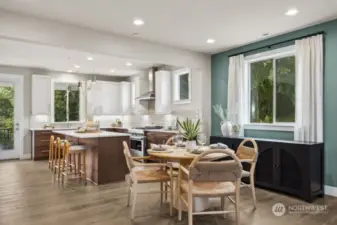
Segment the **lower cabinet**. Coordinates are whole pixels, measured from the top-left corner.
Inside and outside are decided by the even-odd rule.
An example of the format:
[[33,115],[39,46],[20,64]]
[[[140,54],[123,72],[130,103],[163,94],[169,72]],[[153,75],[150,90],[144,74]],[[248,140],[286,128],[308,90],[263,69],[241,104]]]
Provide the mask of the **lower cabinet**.
[[[265,188],[298,197],[308,202],[312,202],[315,197],[324,195],[324,143],[310,143],[290,141],[281,141],[262,139],[256,140],[258,147],[258,159],[255,172],[255,183],[257,187]],[[210,139],[211,144],[220,142],[225,144],[235,151],[243,139],[244,138],[236,138],[212,136]]]
[[[50,138],[53,133],[52,134],[52,130],[42,130],[34,131],[36,130],[32,131],[31,130],[32,144],[32,159],[35,160],[43,160],[48,159],[49,155],[49,150]],[[64,139],[64,136],[54,134],[55,138],[55,140],[59,137],[60,139]]]

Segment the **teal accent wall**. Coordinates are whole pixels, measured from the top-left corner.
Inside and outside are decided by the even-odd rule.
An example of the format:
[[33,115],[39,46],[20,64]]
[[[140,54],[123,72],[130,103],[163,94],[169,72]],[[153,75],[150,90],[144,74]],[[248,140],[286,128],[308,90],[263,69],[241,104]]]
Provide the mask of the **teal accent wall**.
[[[227,92],[228,70],[229,61],[228,56],[232,54],[236,54],[245,51],[263,47],[267,47],[265,48],[248,54],[252,54],[268,50],[267,46],[280,42],[319,32],[324,32],[324,132],[325,154],[325,184],[331,186],[337,187],[337,118],[336,120],[337,112],[337,20],[333,20],[328,22],[292,32],[258,42],[247,45],[234,49],[212,55],[211,64],[212,75],[211,88],[211,95],[212,105],[217,104],[222,104],[226,109],[227,103]],[[246,130],[245,130],[245,135],[252,137],[280,139],[289,140],[293,139],[293,132]],[[212,135],[217,135],[221,134],[220,129],[220,122],[212,110],[212,126],[211,131]],[[274,46],[271,49],[282,47],[294,44],[294,41]]]

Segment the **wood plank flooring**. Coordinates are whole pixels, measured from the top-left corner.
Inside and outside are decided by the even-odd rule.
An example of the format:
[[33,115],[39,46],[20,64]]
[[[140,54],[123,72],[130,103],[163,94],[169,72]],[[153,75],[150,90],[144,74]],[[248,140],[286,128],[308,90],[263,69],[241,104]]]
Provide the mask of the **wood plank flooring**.
[[[19,161],[0,162],[0,225],[91,225],[95,224],[104,225],[146,225],[183,225],[187,224],[187,215],[183,213],[183,221],[178,221],[176,215],[169,217],[169,209],[167,204],[160,208],[159,195],[146,195],[137,198],[136,217],[134,221],[129,220],[129,212],[130,208],[126,207],[127,193],[126,185],[124,182],[98,186],[89,185],[85,186],[80,185],[72,181],[67,188],[63,187],[53,180],[51,172],[47,168],[47,162]],[[327,197],[318,200],[313,204],[328,204],[328,213],[315,215],[311,214],[287,214],[283,216],[277,217],[272,213],[272,206],[279,202],[285,205],[298,204],[308,204],[302,201],[290,197],[259,189],[257,191],[257,210],[252,211],[252,201],[249,189],[243,189],[241,196],[241,225],[282,225],[286,224],[293,225],[337,225],[337,198]],[[235,225],[235,215],[230,215],[225,219],[220,216],[194,216],[194,225]]]

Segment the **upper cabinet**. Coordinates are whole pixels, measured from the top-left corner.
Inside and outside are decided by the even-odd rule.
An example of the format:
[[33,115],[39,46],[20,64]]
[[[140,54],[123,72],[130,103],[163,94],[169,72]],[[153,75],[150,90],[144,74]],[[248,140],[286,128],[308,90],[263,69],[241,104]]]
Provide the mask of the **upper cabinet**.
[[124,115],[129,115],[132,111],[132,98],[131,100],[132,92],[132,86],[131,82],[122,82],[120,83],[121,93],[121,113]]
[[51,102],[51,78],[50,76],[40,75],[32,75],[32,115],[46,115],[50,116]]
[[92,85],[91,89],[88,94],[88,104],[87,102],[88,112],[86,112],[90,115],[121,115],[121,101],[120,84],[117,82],[110,82],[98,81]]
[[155,112],[158,114],[166,114],[171,113],[171,72],[169,71],[160,70],[155,73],[155,93],[156,97],[155,104]]
[[185,68],[173,71],[173,103],[176,104],[184,104],[191,103],[191,70],[188,68]]

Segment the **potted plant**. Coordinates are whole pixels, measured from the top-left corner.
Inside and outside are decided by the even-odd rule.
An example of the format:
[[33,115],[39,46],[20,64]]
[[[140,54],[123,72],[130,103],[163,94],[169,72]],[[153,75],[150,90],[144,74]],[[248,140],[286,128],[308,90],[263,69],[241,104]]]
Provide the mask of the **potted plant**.
[[190,150],[195,149],[196,147],[196,138],[199,133],[200,129],[200,119],[198,119],[195,123],[190,119],[187,118],[185,121],[181,121],[177,120],[179,126],[183,131],[182,135],[183,133],[184,138],[186,141],[186,148]]
[[214,110],[214,113],[219,117],[220,121],[220,126],[221,132],[223,136],[228,136],[230,135],[230,131],[232,127],[232,126],[229,120],[228,122],[226,117],[227,115],[227,113],[225,109],[224,111],[221,104],[217,104],[212,106]]

